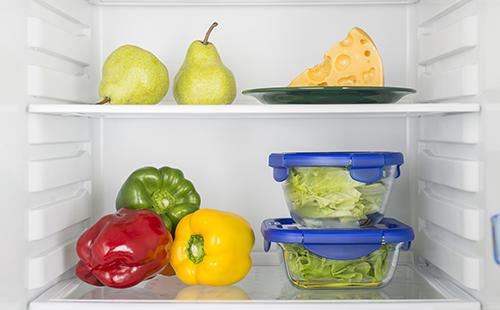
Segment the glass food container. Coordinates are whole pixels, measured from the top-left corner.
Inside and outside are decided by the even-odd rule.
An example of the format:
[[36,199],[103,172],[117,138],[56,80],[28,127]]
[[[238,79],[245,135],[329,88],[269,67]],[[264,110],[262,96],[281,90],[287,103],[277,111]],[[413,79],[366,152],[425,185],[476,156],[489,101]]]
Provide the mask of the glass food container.
[[275,181],[282,182],[286,201],[293,219],[298,223],[306,227],[327,228],[350,228],[377,224],[383,217],[384,212],[394,180],[400,176],[400,167],[404,162],[402,153],[392,152],[332,152],[328,153],[289,153],[271,154],[269,158],[269,164],[273,169],[273,174]]
[[268,251],[272,242],[278,243],[283,252],[284,262],[288,277],[292,284],[300,288],[338,289],[361,288],[377,288],[387,285],[391,280],[396,269],[400,250],[408,250],[414,237],[413,230],[409,226],[390,218],[385,218],[377,226],[353,229],[310,229],[299,226],[290,218],[283,219],[267,219],[262,224],[261,229],[264,239],[264,251]]

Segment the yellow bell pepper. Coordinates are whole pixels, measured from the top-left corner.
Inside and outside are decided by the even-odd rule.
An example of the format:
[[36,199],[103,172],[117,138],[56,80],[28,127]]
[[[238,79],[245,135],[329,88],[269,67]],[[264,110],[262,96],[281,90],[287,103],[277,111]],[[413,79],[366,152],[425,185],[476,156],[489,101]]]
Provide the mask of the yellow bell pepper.
[[250,252],[254,243],[254,234],[248,222],[239,216],[231,213],[208,209],[202,209],[183,217],[176,228],[174,242],[171,249],[171,264],[180,280],[189,285],[202,285],[221,286],[234,284],[244,278],[251,268]]

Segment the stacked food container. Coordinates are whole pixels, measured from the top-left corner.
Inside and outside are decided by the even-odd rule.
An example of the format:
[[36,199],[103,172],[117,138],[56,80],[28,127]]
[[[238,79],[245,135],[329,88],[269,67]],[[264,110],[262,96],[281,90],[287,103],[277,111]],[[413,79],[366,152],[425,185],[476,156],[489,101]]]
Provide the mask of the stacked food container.
[[284,193],[292,218],[270,219],[264,220],[261,229],[265,241],[264,250],[268,251],[273,241],[281,247],[288,276],[292,283],[301,288],[359,288],[380,287],[389,283],[396,268],[400,250],[408,250],[415,235],[410,227],[394,219],[384,217],[384,213],[393,183],[400,176],[400,167],[404,162],[402,153],[388,152],[333,152],[329,153],[292,153],[270,154],[269,165],[274,169],[273,174],[275,180],[283,183]]

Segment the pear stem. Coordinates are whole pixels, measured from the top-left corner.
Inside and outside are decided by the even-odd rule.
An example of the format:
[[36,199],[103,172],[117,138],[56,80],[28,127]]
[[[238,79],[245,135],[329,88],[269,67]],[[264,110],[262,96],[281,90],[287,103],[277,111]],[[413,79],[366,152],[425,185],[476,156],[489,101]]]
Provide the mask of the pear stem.
[[95,104],[99,105],[104,104],[106,103],[108,103],[112,100],[110,98],[106,96],[107,97],[105,97],[100,101]]
[[206,45],[209,43],[208,40],[211,33],[213,29],[217,26],[218,26],[218,23],[217,22],[213,22],[213,23],[210,27],[206,33],[206,34],[202,42],[205,46]]

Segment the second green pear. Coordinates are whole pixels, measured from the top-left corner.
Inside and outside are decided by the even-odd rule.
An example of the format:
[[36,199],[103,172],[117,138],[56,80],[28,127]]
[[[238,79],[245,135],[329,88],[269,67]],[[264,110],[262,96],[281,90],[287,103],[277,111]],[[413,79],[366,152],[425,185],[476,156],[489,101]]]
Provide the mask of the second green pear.
[[232,73],[223,63],[216,48],[212,43],[208,42],[209,35],[217,23],[213,23],[207,32],[203,41],[194,41],[190,46],[188,50],[183,64],[175,77],[174,84],[174,96],[178,104],[204,105],[221,104],[229,104],[233,102],[236,96],[236,84],[235,79]]

